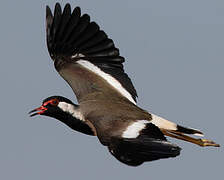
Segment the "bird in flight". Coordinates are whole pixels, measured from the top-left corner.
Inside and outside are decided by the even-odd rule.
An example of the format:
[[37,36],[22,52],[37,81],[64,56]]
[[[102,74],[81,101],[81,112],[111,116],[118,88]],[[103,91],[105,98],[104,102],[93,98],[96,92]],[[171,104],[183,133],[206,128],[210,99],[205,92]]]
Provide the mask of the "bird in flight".
[[126,165],[137,166],[145,162],[172,157],[176,157],[180,154],[181,148],[176,145],[169,142],[165,136],[176,138],[196,144],[200,146],[213,146],[217,147],[220,146],[211,140],[196,138],[191,135],[203,136],[202,132],[196,129],[184,127],[148,112],[142,109],[136,105],[137,94],[131,80],[125,72],[123,66],[125,60],[119,53],[119,49],[115,47],[113,40],[109,38],[105,32],[98,26],[96,22],[91,21],[88,14],[81,15],[81,10],[77,6],[72,12],[70,4],[66,4],[63,11],[59,3],[55,4],[54,14],[48,6],[46,8],[46,33],[48,50],[56,69],[61,76],[70,86],[76,95],[79,105],[75,104],[67,98],[59,96],[52,96],[45,99],[40,107],[35,109],[30,112],[30,116],[43,115],[55,118],[69,126],[72,129],[91,136],[97,136],[102,145],[107,146],[110,153],[118,160]]

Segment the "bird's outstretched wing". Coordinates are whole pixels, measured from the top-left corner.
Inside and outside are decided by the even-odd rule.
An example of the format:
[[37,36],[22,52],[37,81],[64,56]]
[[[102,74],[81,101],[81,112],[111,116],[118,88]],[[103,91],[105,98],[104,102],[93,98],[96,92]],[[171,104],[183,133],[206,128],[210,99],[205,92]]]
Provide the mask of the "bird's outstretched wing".
[[115,46],[112,39],[109,39],[105,32],[94,22],[90,22],[90,16],[86,14],[81,15],[81,11],[79,7],[76,7],[72,12],[70,5],[66,3],[63,12],[59,3],[56,3],[53,15],[48,5],[46,9],[46,28],[47,44],[50,55],[54,62],[55,67],[59,73],[70,85],[76,95],[79,102],[92,99],[97,96],[98,99],[103,98],[116,98],[128,100],[133,103],[136,103],[137,93],[129,77],[124,71],[123,66],[124,58],[119,55],[119,50]]

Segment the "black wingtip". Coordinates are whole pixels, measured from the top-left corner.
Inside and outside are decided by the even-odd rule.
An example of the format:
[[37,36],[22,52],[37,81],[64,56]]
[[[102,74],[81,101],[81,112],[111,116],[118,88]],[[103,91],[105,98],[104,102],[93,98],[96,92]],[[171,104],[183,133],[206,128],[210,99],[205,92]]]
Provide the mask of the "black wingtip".
[[47,4],[46,9],[46,30],[47,44],[48,50],[50,53],[51,55],[51,49],[52,45],[51,38],[51,31],[50,33],[53,21],[53,15],[51,10],[49,6]]
[[54,41],[56,34],[56,33],[60,27],[59,27],[61,19],[62,11],[61,7],[59,3],[56,3],[54,11],[54,17],[52,27],[52,37],[53,41]]
[[[60,54],[61,55],[72,56],[77,53],[81,53],[87,58],[91,58],[92,62],[93,60],[99,61],[99,57],[104,57],[104,59],[113,63],[114,59],[120,61],[117,63],[123,63],[124,59],[119,56],[119,51],[114,45],[113,41],[107,42],[107,36],[104,35],[97,24],[97,23],[90,21],[90,15],[86,14],[81,15],[81,11],[80,7],[75,7],[71,14],[71,7],[69,3],[66,4],[62,13],[62,9],[60,4],[56,2],[53,15],[49,7],[46,7],[47,25],[47,41],[49,49],[50,54],[56,55]],[[113,43],[111,47],[111,42]]]
[[80,16],[81,16],[81,8],[79,6],[75,7],[76,8],[72,11],[75,12]]
[[57,11],[61,12],[61,6],[59,2],[58,1],[55,5],[55,13]]
[[72,12],[71,11],[71,7],[69,3],[67,3],[64,8],[63,12],[68,11]]
[[49,21],[47,20],[51,19],[53,20],[53,16],[50,8],[47,4],[46,9],[46,20]]

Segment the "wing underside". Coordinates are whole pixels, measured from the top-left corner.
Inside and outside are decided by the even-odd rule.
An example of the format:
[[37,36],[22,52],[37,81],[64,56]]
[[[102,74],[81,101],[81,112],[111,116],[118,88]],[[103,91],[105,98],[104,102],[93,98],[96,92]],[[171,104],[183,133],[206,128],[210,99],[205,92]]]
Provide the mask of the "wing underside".
[[[101,80],[100,84],[104,87],[107,82],[111,89],[116,91],[134,104],[136,101],[137,93],[129,77],[124,71],[123,66],[124,58],[120,56],[119,51],[115,46],[113,40],[109,38],[103,30],[94,22],[90,21],[90,16],[86,14],[81,15],[81,11],[79,7],[76,7],[72,12],[70,5],[66,4],[63,11],[58,3],[56,3],[53,15],[48,5],[46,9],[46,29],[48,50],[52,59],[54,60],[55,66],[64,79],[69,82],[70,86],[74,89],[76,95],[83,97],[81,89],[90,89],[93,91],[94,87],[86,87],[91,84],[87,83],[82,87],[83,83],[76,84],[78,80],[73,82],[74,77],[64,74],[68,72],[74,76],[84,71],[88,71],[89,76],[99,76],[97,83]],[[67,64],[74,64],[68,69],[64,70],[65,67],[68,67]],[[85,76],[88,80],[93,78]],[[101,88],[101,93],[103,93],[103,88]],[[71,72],[78,70],[80,72]],[[96,88],[99,84],[95,84]],[[79,78],[80,81],[83,78]]]
[[[132,137],[126,138],[127,137],[118,138],[116,137],[112,138],[108,147],[109,151],[115,158],[124,163],[131,166],[136,166],[140,165],[144,162],[167,158],[174,157],[178,156],[180,153],[181,148],[180,148],[176,145],[169,142],[166,139],[158,127],[157,127],[151,123],[146,123],[146,124],[145,128],[139,131],[137,136],[136,137]],[[133,131],[130,132],[133,133]]]

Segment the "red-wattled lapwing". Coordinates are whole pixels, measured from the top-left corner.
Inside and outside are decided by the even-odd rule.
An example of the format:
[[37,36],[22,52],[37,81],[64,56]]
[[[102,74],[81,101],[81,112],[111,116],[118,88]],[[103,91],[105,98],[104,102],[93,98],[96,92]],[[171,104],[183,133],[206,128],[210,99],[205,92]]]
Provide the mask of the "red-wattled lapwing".
[[197,139],[185,134],[204,136],[199,130],[183,127],[148,112],[140,108],[136,104],[137,93],[131,81],[128,76],[124,71],[123,66],[124,58],[119,55],[119,51],[115,46],[112,39],[109,39],[105,32],[101,30],[95,22],[91,22],[88,14],[81,15],[81,11],[78,6],[71,12],[70,4],[66,4],[62,13],[60,4],[56,3],[53,16],[49,7],[46,8],[46,28],[47,44],[50,55],[54,62],[54,66],[58,72],[72,88],[80,105],[73,104],[69,99],[59,96],[53,96],[44,100],[42,106],[31,111],[31,117],[38,114],[49,116],[57,119],[66,124],[74,130],[90,135],[97,136],[102,144],[107,147],[112,155],[120,161],[128,165],[137,166],[145,162],[179,155],[181,148],[167,141],[164,135],[187,141],[202,146],[220,146],[214,142],[206,139]]

